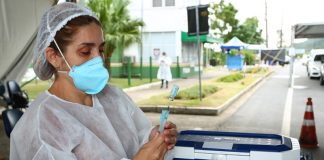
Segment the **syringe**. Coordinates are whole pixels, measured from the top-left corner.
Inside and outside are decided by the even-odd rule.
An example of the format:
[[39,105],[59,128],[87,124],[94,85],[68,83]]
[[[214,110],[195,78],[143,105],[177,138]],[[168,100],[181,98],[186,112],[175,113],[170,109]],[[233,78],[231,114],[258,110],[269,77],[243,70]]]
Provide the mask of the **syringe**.
[[[162,112],[160,118],[160,123],[159,132],[162,133],[164,129],[164,126],[167,121],[169,115],[170,109],[169,104],[167,108],[168,109],[162,109]],[[176,85],[173,85],[169,98],[170,102],[174,100],[176,96],[179,89],[180,88]]]

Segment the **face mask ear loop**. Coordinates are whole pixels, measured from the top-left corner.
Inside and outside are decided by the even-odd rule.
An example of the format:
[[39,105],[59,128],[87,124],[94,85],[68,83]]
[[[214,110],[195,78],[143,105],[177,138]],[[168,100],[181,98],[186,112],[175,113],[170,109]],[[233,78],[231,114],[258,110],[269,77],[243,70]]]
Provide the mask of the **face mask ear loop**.
[[71,71],[73,71],[73,70],[69,64],[66,60],[65,57],[60,49],[60,48],[57,43],[55,39],[53,40],[60,53],[63,58],[63,59]]

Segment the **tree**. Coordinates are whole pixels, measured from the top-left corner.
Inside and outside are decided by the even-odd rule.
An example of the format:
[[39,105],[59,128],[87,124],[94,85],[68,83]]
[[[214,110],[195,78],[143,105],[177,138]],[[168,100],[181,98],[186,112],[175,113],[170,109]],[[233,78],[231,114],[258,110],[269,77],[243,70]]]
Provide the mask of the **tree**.
[[212,10],[212,12],[210,12],[211,18],[211,29],[215,32],[211,32],[216,36],[219,36],[224,39],[225,43],[231,39],[235,36],[239,38],[241,40],[246,43],[259,44],[263,42],[264,41],[261,36],[262,30],[258,30],[258,19],[255,17],[247,18],[243,24],[239,26],[239,22],[240,21],[235,18],[236,14],[238,11],[231,3],[227,4],[224,3],[224,0],[222,0],[217,4],[211,4],[210,6]]
[[224,2],[224,0],[221,0],[220,3],[209,6],[212,8],[212,12],[210,13],[212,17],[211,18],[212,20],[211,25],[211,29],[216,31],[214,33],[215,36],[219,36],[224,39],[225,42],[231,39],[236,32],[237,32],[238,28],[239,21],[235,18],[236,14],[239,11],[230,3],[226,5]]
[[245,61],[247,65],[254,65],[255,63],[255,59],[256,55],[254,54],[252,50],[243,50],[241,51],[244,56],[244,63]]
[[263,39],[261,36],[262,34],[262,30],[259,30],[258,32],[258,19],[255,17],[250,17],[252,18],[247,18],[243,24],[239,26],[239,28],[235,34],[234,32],[234,36],[238,37],[241,40],[246,43],[253,44],[259,44],[265,41]]
[[101,22],[104,33],[105,43],[105,49],[104,53],[106,58],[105,64],[109,71],[110,76],[111,74],[111,58],[113,53],[115,49],[119,49],[121,54],[123,54],[124,49],[132,43],[136,42],[141,44],[141,39],[139,27],[144,25],[144,22],[138,19],[131,19],[127,7],[131,3],[127,0],[90,0],[88,5],[96,14]]

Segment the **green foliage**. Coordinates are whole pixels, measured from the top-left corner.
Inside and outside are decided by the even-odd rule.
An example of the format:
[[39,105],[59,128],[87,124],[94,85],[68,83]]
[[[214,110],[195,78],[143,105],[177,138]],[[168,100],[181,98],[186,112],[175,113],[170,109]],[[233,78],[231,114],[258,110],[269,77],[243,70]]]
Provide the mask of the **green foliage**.
[[216,64],[219,65],[225,65],[226,61],[226,54],[219,52],[212,52],[211,54],[211,58],[216,60]]
[[264,73],[268,71],[268,69],[267,68],[257,67],[252,67],[254,68],[250,68],[245,71],[245,73],[253,73],[251,74],[258,73]]
[[253,44],[259,44],[263,42],[264,41],[261,36],[262,34],[262,30],[258,30],[258,19],[255,17],[247,18],[243,24],[239,26],[239,22],[240,21],[235,18],[236,14],[238,11],[231,3],[225,4],[224,0],[222,0],[218,3],[210,6],[212,10],[214,11],[210,12],[210,16],[214,16],[214,17],[211,23],[211,29],[216,31],[214,32],[215,36],[219,35],[220,37],[224,39],[224,43],[236,36],[237,37],[241,40],[246,43]]
[[259,44],[263,42],[265,42],[264,41],[261,35],[262,35],[262,30],[258,30],[258,19],[255,17],[250,17],[252,18],[247,18],[243,24],[239,26],[239,28],[237,31],[237,33],[234,33],[234,36],[238,37],[240,40],[246,43],[251,44]]
[[131,19],[127,6],[131,3],[127,0],[89,0],[88,5],[97,15],[102,25],[104,31],[105,45],[105,53],[110,54],[117,48],[119,48],[120,54],[124,54],[123,53],[124,48],[130,45],[131,43],[136,42],[141,43],[140,36],[140,32],[139,27],[144,25],[143,21],[136,19]]
[[232,74],[219,78],[218,81],[221,82],[235,82],[240,80],[244,78],[243,74],[239,73],[234,73],[236,74]]
[[252,50],[242,50],[241,52],[243,53],[244,57],[244,61],[245,61],[247,65],[254,65],[255,63],[255,57],[256,57]]
[[215,20],[211,22],[211,29],[216,30],[218,33],[224,40],[226,42],[232,38],[233,37],[231,33],[235,33],[238,28],[239,21],[235,18],[236,14],[238,11],[231,3],[227,4],[225,4],[224,0],[219,1],[221,2],[214,4],[216,5],[211,6],[213,12],[209,13],[214,16],[215,16]]
[[23,90],[28,94],[29,99],[35,99],[38,95],[46,90],[50,87],[51,83],[51,81],[50,80],[46,81],[34,80],[29,83],[23,86],[22,89]]
[[231,49],[228,54],[230,56],[236,56],[242,53],[240,51],[235,49]]
[[[186,100],[199,99],[199,86],[195,86],[184,90],[179,91],[178,95],[174,98],[177,99],[182,99]],[[218,87],[217,87],[213,85],[202,85],[202,98],[204,98],[218,91]]]

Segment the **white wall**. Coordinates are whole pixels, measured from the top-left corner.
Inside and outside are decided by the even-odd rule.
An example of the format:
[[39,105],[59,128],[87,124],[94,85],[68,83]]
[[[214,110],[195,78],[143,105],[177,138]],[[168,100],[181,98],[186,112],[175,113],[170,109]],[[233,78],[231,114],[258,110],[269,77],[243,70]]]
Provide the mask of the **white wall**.
[[153,0],[131,0],[129,7],[130,13],[133,18],[137,18],[142,19],[145,23],[144,32],[153,32],[176,31],[187,31],[187,6],[192,6],[196,5],[200,2],[202,4],[206,4],[212,0],[175,0],[175,6],[164,6],[166,0],[162,0],[162,7],[153,7]]
[[162,54],[162,52],[166,52],[167,55],[173,59],[177,56],[176,49],[176,32],[144,32],[143,35],[143,62],[147,62],[149,61],[149,57],[152,56],[154,60],[157,60],[159,55],[154,55],[154,49],[159,49],[159,54]]
[[[175,6],[171,6],[165,7],[166,6],[158,7],[152,7],[152,1],[154,0],[132,0],[132,1],[129,7],[132,17],[141,19],[142,18],[145,23],[144,32],[156,32],[175,31],[182,30],[186,32],[187,28],[186,7],[183,4],[181,0],[175,0]],[[164,5],[164,0],[162,0],[162,5]]]
[[[164,50],[175,62],[177,56],[179,56],[181,62],[182,56],[183,51],[181,37],[181,31],[187,32],[188,28],[187,23],[187,6],[193,6],[199,4],[207,4],[212,0],[175,0],[175,6],[165,6],[165,0],[162,0],[162,7],[153,7],[153,0],[131,0],[129,7],[130,15],[134,18],[142,19],[146,25],[143,28],[143,61],[146,62],[147,57],[153,55],[153,48],[161,48],[161,54]],[[137,45],[137,48],[132,46],[127,49],[127,53],[139,53],[139,49],[140,45]],[[159,33],[165,33],[162,39],[160,36]],[[139,60],[139,56],[137,56],[136,60]]]

